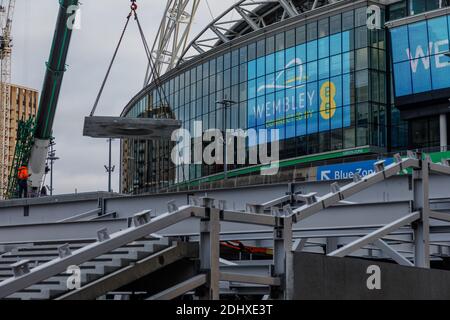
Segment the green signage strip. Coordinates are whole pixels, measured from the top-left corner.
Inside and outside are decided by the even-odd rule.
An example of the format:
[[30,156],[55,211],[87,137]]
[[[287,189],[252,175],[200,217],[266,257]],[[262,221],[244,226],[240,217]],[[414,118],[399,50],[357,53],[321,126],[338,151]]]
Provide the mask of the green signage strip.
[[[327,160],[351,156],[373,153],[374,151],[371,147],[367,146],[358,148],[324,153],[304,156],[292,159],[283,160],[278,162],[279,168],[283,168],[297,165],[301,164],[310,163]],[[197,186],[203,183],[208,183],[223,180],[226,176],[222,173],[218,174],[199,179],[181,183],[174,185],[177,186]],[[259,165],[255,166],[229,171],[227,175],[229,179],[230,178],[249,174],[263,170],[268,169],[270,166]]]
[[[340,151],[305,156],[293,159],[284,160],[279,162],[279,168],[283,168],[302,164],[339,158],[373,153],[376,151],[371,147],[367,146],[364,147]],[[187,186],[194,187],[204,183],[208,183],[223,180],[226,176],[222,173],[198,179],[174,185],[179,187]],[[263,170],[270,167],[260,165],[241,169],[234,170],[228,172],[228,177],[231,178],[249,174]],[[450,151],[445,152],[437,152],[429,154],[431,159],[434,163],[438,163],[445,159],[450,159]],[[407,173],[408,174],[412,173],[410,169]]]

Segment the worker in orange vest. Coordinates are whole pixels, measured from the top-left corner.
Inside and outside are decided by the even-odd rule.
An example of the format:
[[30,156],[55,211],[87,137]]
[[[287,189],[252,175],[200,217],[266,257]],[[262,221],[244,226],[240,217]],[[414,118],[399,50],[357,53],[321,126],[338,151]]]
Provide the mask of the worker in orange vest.
[[21,166],[18,171],[18,176],[19,194],[19,198],[27,198],[28,196],[28,178],[32,175],[28,173],[28,169],[27,166]]

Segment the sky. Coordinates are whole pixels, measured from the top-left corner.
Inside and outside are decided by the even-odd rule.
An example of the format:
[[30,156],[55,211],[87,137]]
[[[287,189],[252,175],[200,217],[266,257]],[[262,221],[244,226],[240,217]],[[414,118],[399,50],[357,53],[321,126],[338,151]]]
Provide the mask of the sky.
[[[84,117],[88,115],[92,107],[128,14],[130,1],[126,0],[83,0],[81,10],[81,29],[74,31],[67,62],[67,70],[64,79],[54,124],[54,135],[56,139],[56,153],[60,160],[56,161],[54,169],[54,194],[63,194],[76,192],[107,191],[108,176],[104,167],[108,161],[108,142],[104,139],[93,139],[82,136]],[[12,83],[41,90],[45,71],[45,63],[48,59],[59,6],[58,0],[16,0],[13,29]],[[118,116],[131,98],[142,89],[146,66],[146,57],[136,25],[133,21],[128,29],[97,110],[96,115],[109,116]],[[138,14],[150,46],[153,42],[167,2],[163,0],[138,0]],[[200,31],[216,16],[233,4],[234,0],[209,0],[209,10],[206,0],[202,0],[193,27],[191,38]],[[118,192],[119,185],[120,149],[118,140],[113,143],[113,163],[116,167],[112,185],[114,191]]]

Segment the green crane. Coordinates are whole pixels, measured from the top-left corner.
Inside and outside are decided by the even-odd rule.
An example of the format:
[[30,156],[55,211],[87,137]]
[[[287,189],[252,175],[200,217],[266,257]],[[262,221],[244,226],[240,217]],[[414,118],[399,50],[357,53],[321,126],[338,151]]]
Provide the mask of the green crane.
[[17,188],[17,171],[20,166],[26,165],[31,175],[30,182],[32,189],[36,191],[40,189],[45,172],[45,164],[49,146],[52,135],[53,124],[64,74],[66,70],[66,61],[72,34],[72,32],[76,25],[76,15],[79,8],[79,0],[59,0],[60,7],[54,34],[49,60],[46,65],[46,72],[40,99],[37,116],[35,121],[21,122],[19,125],[17,145],[9,180],[10,181],[7,192],[6,197],[11,198],[15,195]]

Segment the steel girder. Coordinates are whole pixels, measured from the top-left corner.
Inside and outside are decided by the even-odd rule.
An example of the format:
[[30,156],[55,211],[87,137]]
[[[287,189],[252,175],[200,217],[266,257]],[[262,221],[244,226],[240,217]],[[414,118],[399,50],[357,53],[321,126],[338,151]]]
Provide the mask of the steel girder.
[[[226,43],[250,32],[259,30],[268,26],[319,8],[328,5],[333,4],[343,0],[239,0],[232,6],[226,10],[204,28],[192,41],[186,48],[182,54],[177,64],[180,64],[208,51],[213,48],[223,43]],[[237,15],[241,19],[236,19]]]

